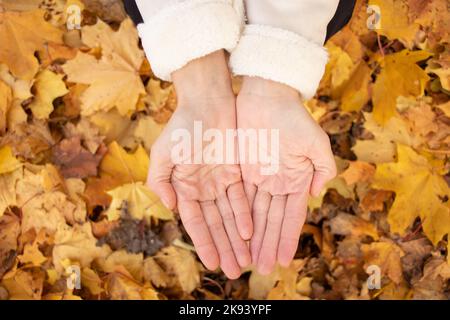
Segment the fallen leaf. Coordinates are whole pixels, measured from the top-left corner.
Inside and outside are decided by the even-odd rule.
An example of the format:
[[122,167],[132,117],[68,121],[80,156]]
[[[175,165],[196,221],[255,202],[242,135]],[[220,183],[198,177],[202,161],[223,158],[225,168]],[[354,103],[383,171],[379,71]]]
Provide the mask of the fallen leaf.
[[343,235],[351,235],[355,237],[361,237],[366,235],[372,237],[375,241],[379,238],[376,226],[369,222],[363,219],[356,216],[341,212],[337,216],[330,220],[329,224],[331,228],[331,232],[334,234]]
[[105,147],[98,149],[96,153],[93,154],[81,146],[80,136],[76,136],[71,138],[63,140],[52,149],[53,155],[53,161],[58,167],[59,165],[62,175],[66,178],[85,178],[91,176],[96,176],[98,167],[106,151]]
[[194,289],[200,285],[200,271],[198,263],[190,251],[172,246],[164,248],[155,256],[156,261],[160,264],[168,275],[176,279],[184,292],[191,293]]
[[62,79],[64,77],[48,70],[43,70],[36,76],[36,80],[34,86],[36,93],[34,100],[30,105],[32,111],[34,116],[38,119],[48,119],[53,110],[53,101],[57,98],[65,95],[68,91]]
[[365,270],[369,265],[374,265],[380,268],[382,275],[387,275],[395,284],[400,284],[403,278],[402,271],[401,258],[404,254],[400,247],[390,242],[374,242],[370,244],[364,244],[360,247],[364,255],[365,266],[364,264]]
[[21,162],[13,155],[11,147],[7,146],[4,146],[0,148],[0,175],[12,172],[22,166]]
[[100,175],[107,175],[113,178],[122,184],[134,182],[142,182],[146,181],[149,162],[149,158],[145,150],[142,146],[139,146],[134,153],[127,153],[120,145],[113,141],[108,147],[108,151],[104,157],[100,165]]
[[145,89],[139,76],[139,69],[143,61],[143,53],[138,46],[138,36],[131,20],[127,19],[122,22],[120,29],[116,33],[100,19],[95,26],[83,27],[82,36],[83,42],[91,48],[102,46],[102,56],[98,61],[94,56],[79,52],[75,59],[69,61],[63,67],[64,71],[68,76],[68,81],[90,85],[81,95],[81,113],[85,116],[91,115],[98,111],[107,111],[116,107],[122,116],[134,111],[140,95],[145,94]]
[[398,145],[398,152],[399,156],[397,162],[384,164],[378,166],[374,177],[374,188],[389,190],[396,192],[396,197],[388,216],[388,221],[391,227],[391,231],[404,235],[408,227],[410,227],[417,217],[421,217],[424,232],[435,246],[441,240],[443,236],[450,233],[450,208],[448,200],[450,196],[449,188],[446,182],[439,174],[436,168],[431,165],[424,157],[418,154],[412,149],[403,145]]
[[159,199],[160,198],[141,183],[143,182],[138,182],[136,183],[126,184],[108,192],[108,193],[113,199],[106,214],[109,220],[115,220],[119,219],[123,211],[127,212],[134,218],[138,220],[154,218],[164,220],[173,220],[173,213],[164,206]]
[[26,12],[0,12],[0,42],[11,44],[2,46],[0,50],[0,60],[8,66],[13,75],[20,79],[31,80],[35,75],[39,68],[39,64],[35,56],[35,52],[45,50],[47,43],[52,42],[62,44],[62,31],[47,22],[43,19],[44,11],[36,10]]
[[[426,72],[417,65],[417,62],[427,59],[431,54],[425,51],[414,51],[405,50],[383,57],[381,63],[382,69],[375,82],[373,89],[373,103],[374,107],[373,114],[374,118],[379,124],[384,125],[389,119],[395,115],[397,99],[400,96],[411,96],[415,97],[424,95],[425,84],[429,81],[429,77]],[[408,77],[403,76],[408,73]]]

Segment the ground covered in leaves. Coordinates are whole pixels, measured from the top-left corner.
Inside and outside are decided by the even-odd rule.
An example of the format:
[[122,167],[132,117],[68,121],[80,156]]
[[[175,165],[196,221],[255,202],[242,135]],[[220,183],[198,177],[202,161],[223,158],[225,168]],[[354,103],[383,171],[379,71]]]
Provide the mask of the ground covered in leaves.
[[[368,0],[380,8],[381,20],[377,30],[368,29],[368,22],[378,22],[367,10],[367,1],[358,1],[351,23],[327,43],[330,61],[316,97],[305,104],[330,136],[339,170],[339,176],[329,183],[321,196],[310,201],[308,217],[295,260],[288,269],[278,268],[271,276],[262,277],[249,268],[239,280],[228,281],[220,271],[210,272],[203,269],[176,215],[165,209],[154,194],[144,186],[151,146],[176,106],[176,97],[172,86],[155,78],[140,46],[134,25],[126,16],[118,0],[0,0],[0,299],[330,299],[450,299],[449,235],[450,231],[449,187],[450,101],[450,12],[447,0]],[[72,5],[80,6],[83,16],[81,30],[66,30],[67,8]],[[381,272],[381,288],[368,290],[367,279],[370,266],[377,266]],[[74,267],[81,271],[81,288],[70,287]]]

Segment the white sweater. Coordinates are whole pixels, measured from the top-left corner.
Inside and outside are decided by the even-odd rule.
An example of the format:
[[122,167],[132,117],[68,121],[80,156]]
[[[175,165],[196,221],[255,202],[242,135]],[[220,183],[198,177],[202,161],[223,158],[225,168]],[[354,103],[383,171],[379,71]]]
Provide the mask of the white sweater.
[[230,65],[232,72],[237,75],[257,76],[283,83],[295,88],[307,99],[313,96],[322,77],[328,57],[323,45],[326,36],[327,26],[336,10],[340,0],[135,0],[145,23],[138,25],[138,28],[146,53],[151,62],[154,73],[163,80],[170,81],[172,73],[185,65],[190,61],[221,49],[231,52]]

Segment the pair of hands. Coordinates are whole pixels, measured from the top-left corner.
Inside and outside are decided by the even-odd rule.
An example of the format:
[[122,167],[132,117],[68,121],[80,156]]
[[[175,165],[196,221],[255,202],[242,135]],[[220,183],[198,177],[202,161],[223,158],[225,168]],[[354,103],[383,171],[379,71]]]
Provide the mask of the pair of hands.
[[[159,195],[165,205],[171,209],[177,208],[186,230],[190,236],[201,260],[207,268],[213,270],[220,266],[225,274],[232,279],[239,277],[242,269],[253,262],[261,274],[267,274],[273,271],[277,261],[287,267],[295,256],[301,229],[306,217],[308,194],[317,195],[327,181],[334,177],[336,170],[328,136],[301,105],[299,95],[294,89],[281,84],[255,77],[245,77],[238,98],[233,93],[225,53],[219,50],[205,57],[193,61],[172,75],[178,98],[178,107],[159,138],[152,147],[148,182],[151,189]],[[227,129],[277,130],[279,134],[279,152],[275,155],[279,169],[271,175],[263,175],[261,169],[267,165],[261,162],[252,163],[235,161],[231,163],[216,163],[184,164],[174,163],[172,155],[174,145],[173,132],[182,128],[195,135],[194,121],[201,121],[204,130],[217,129],[225,138]],[[241,159],[247,158],[251,148],[239,149]],[[190,157],[195,158],[195,151],[192,147]]]

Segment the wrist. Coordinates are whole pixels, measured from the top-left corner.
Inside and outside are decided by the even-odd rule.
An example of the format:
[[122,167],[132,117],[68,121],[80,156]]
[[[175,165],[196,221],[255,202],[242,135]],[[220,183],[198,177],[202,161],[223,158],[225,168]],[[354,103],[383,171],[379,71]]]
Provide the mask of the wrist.
[[231,76],[228,67],[227,59],[224,50],[219,50],[208,55],[194,60],[190,62],[182,68],[172,73],[172,78],[179,102],[194,99],[234,98],[231,83]]
[[241,89],[238,95],[249,95],[258,96],[266,98],[288,98],[299,99],[300,95],[298,91],[292,87],[281,83],[259,77],[255,77],[245,76],[243,79]]

